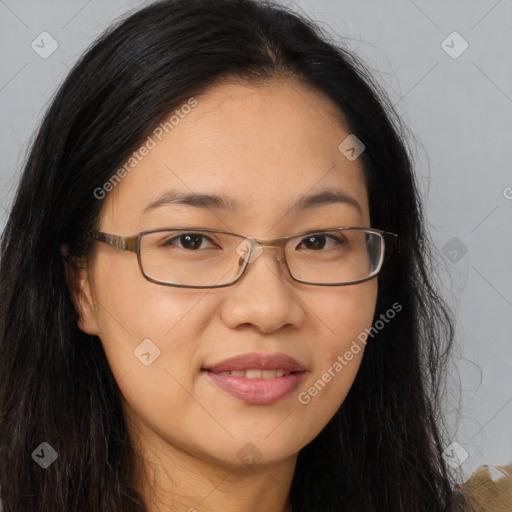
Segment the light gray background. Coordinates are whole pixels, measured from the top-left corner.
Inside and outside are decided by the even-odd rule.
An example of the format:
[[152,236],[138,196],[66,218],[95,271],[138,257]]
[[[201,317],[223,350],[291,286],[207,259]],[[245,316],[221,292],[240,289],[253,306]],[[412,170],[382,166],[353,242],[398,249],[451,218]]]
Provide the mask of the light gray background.
[[[460,475],[467,476],[481,464],[504,464],[512,462],[512,274],[510,270],[512,245],[512,0],[453,1],[399,0],[299,0],[291,4],[281,1],[320,22],[325,30],[348,39],[347,44],[361,56],[387,91],[417,141],[411,141],[416,152],[418,176],[425,200],[430,230],[443,262],[441,273],[446,297],[455,310],[458,321],[455,352],[448,380],[450,391],[446,394],[445,407],[450,426],[451,440],[459,444],[454,452],[462,462],[459,466]],[[30,139],[58,85],[79,56],[114,19],[130,10],[150,2],[114,0],[107,2],[96,0],[0,0],[0,42],[1,46],[0,103],[2,117],[0,143],[2,162],[0,170],[0,229],[4,226],[6,214]],[[50,57],[43,59],[30,46],[44,30],[60,45]],[[470,45],[457,59],[447,55],[441,44],[455,30]],[[461,41],[450,37],[446,43],[456,53],[462,48]]]

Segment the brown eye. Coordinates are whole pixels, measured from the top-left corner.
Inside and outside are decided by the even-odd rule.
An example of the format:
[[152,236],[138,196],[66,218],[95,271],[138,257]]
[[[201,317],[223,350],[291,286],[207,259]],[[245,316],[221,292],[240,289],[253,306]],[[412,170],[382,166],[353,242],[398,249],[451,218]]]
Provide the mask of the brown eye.
[[169,239],[165,241],[162,245],[164,247],[168,247],[174,245],[178,245],[179,248],[195,251],[202,248],[202,241],[208,241],[213,244],[210,238],[200,234],[194,233],[186,233]]
[[329,236],[324,234],[319,233],[317,234],[312,234],[305,237],[299,245],[304,245],[306,249],[310,250],[319,251],[323,249],[327,246],[327,249],[331,248],[338,243],[342,243],[342,241],[333,236]]

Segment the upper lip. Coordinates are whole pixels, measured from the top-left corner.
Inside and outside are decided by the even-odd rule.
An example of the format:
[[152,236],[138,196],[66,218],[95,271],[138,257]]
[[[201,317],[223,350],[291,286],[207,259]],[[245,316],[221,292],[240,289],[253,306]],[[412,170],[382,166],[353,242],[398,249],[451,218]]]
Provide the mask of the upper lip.
[[254,353],[248,353],[229,358],[213,365],[203,367],[204,370],[209,370],[215,373],[225,371],[255,369],[267,370],[276,369],[282,369],[286,371],[295,372],[305,371],[304,366],[291,356],[283,353],[268,354]]

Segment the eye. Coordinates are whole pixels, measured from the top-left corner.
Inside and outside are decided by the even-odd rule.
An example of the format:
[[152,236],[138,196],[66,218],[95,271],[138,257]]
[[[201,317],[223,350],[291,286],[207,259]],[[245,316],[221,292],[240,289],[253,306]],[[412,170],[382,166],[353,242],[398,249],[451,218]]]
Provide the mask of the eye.
[[305,237],[302,241],[297,247],[304,245],[306,249],[316,251],[320,251],[324,249],[330,249],[337,245],[342,245],[346,242],[344,240],[331,235],[327,235],[322,233],[315,233],[309,235]]
[[163,247],[177,246],[180,248],[195,251],[202,248],[209,248],[202,246],[203,242],[208,242],[212,244],[213,247],[217,245],[207,236],[196,233],[183,233],[183,234],[168,239],[164,241],[161,245]]

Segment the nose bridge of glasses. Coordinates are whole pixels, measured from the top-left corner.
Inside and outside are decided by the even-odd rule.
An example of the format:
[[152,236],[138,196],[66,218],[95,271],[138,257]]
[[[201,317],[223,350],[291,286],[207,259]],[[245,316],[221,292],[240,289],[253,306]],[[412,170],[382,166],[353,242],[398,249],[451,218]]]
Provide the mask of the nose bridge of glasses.
[[268,248],[272,247],[278,249],[277,260],[281,262],[281,254],[283,250],[283,244],[287,241],[282,239],[276,239],[267,241],[256,239],[251,237],[247,237],[237,247],[236,251],[247,263],[251,263],[263,253],[264,248]]

